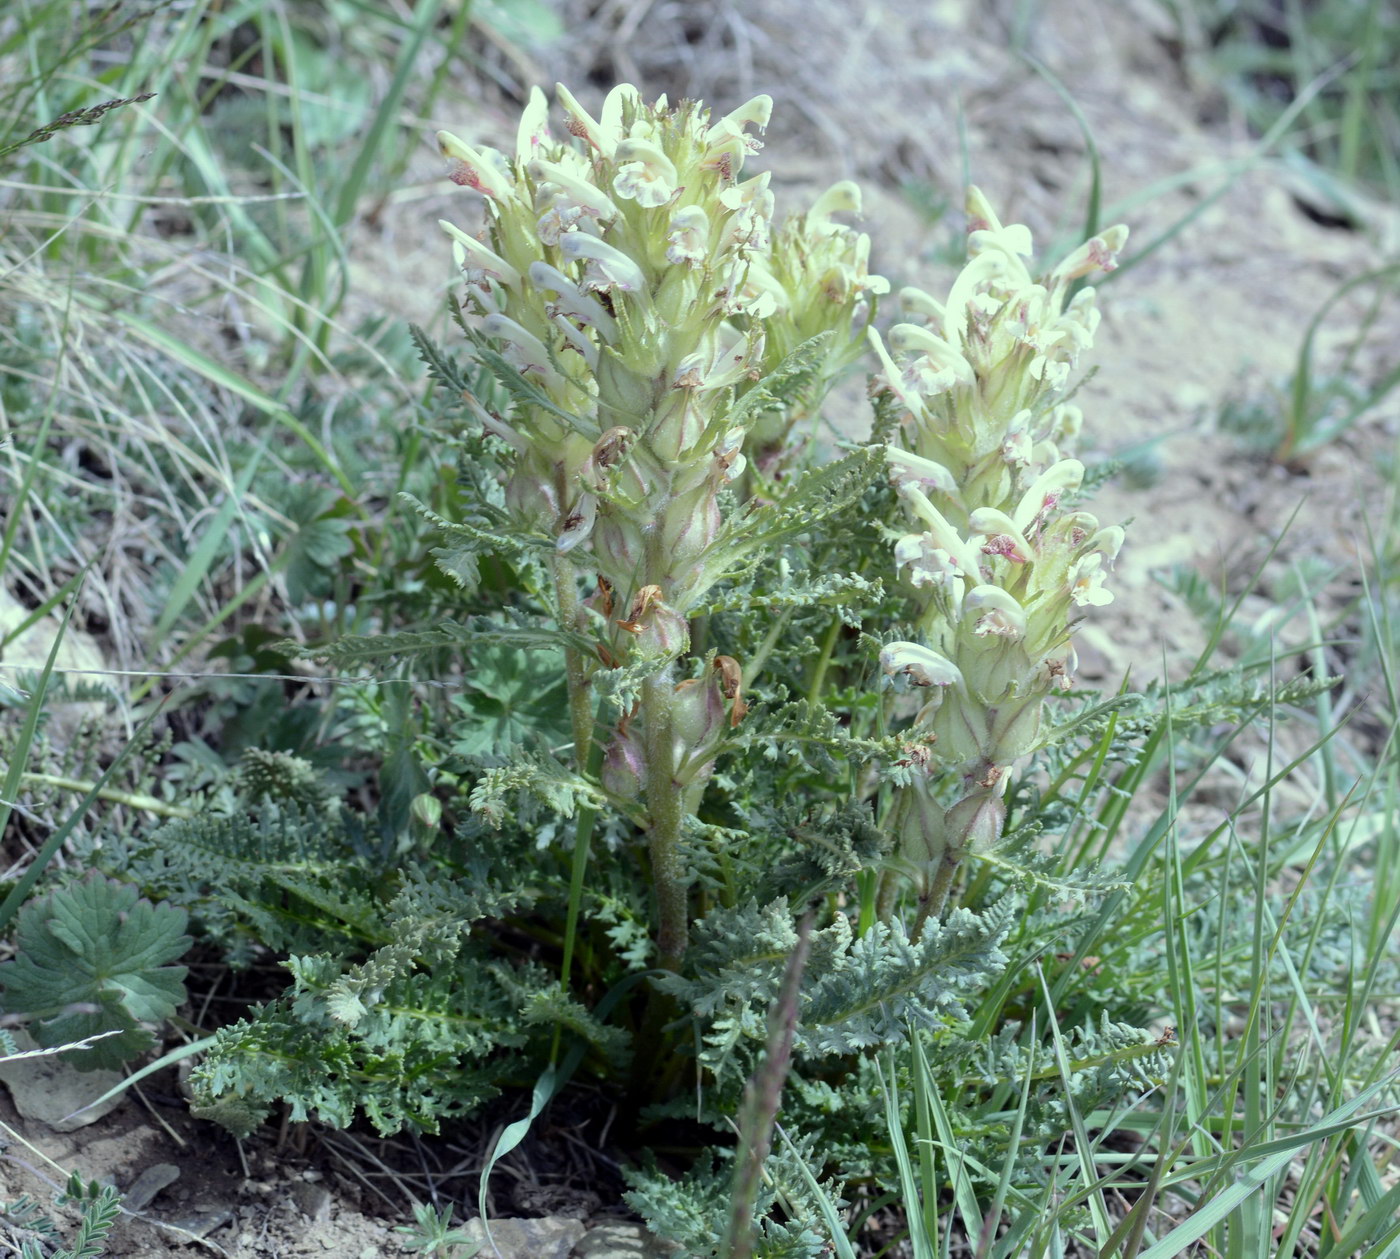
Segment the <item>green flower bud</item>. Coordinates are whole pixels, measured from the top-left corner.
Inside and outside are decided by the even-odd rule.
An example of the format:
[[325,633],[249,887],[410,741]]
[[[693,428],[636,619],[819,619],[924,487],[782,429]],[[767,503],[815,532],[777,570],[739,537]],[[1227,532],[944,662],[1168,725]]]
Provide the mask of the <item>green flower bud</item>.
[[715,679],[687,679],[677,685],[672,700],[672,718],[676,744],[676,779],[683,783],[693,782],[698,775],[708,776],[712,769],[714,750],[726,727],[726,708]]
[[519,463],[506,483],[504,493],[506,509],[515,521],[526,528],[552,527],[556,524],[560,510],[557,488],[552,476],[540,471],[533,461]]
[[410,814],[414,824],[427,832],[435,832],[440,825],[442,814],[442,804],[432,793],[420,793],[413,798],[410,805]]
[[1006,810],[997,786],[974,793],[961,799],[947,811],[945,822],[950,849],[962,853],[984,852],[994,848],[1001,838],[1005,822]]
[[642,752],[626,730],[619,730],[614,734],[605,751],[600,773],[602,784],[607,791],[626,800],[634,800],[641,797],[645,780],[645,762]]
[[715,753],[727,730],[737,725],[746,711],[742,695],[742,671],[736,660],[727,656],[716,656],[702,678],[684,680],[676,685],[672,699],[672,729],[676,744],[676,776],[680,783],[690,785],[707,779],[713,771]]
[[661,524],[661,543],[663,554],[668,557],[668,571],[679,580],[693,561],[706,551],[719,533],[722,523],[716,488],[707,482],[688,494],[673,501],[664,511]]
[[687,621],[665,602],[659,585],[649,584],[642,587],[633,598],[627,617],[617,623],[631,636],[633,651],[644,657],[672,659],[684,652],[689,644],[689,626]]
[[645,542],[641,526],[626,513],[606,504],[594,524],[591,539],[591,549],[601,571],[618,584],[624,582],[641,569],[645,552]]
[[600,423],[606,427],[618,426],[641,430],[647,427],[656,396],[656,382],[633,371],[626,364],[619,353],[610,346],[604,346],[600,352],[597,366],[598,406]]
[[948,832],[945,816],[946,811],[930,794],[926,781],[916,781],[907,790],[909,805],[903,817],[898,838],[900,854],[905,860],[916,866],[931,870],[941,862],[948,845]]
[[927,721],[920,720],[921,725],[927,724],[937,738],[936,749],[941,760],[952,766],[960,767],[985,762],[991,744],[990,715],[983,700],[970,694],[947,691],[943,693],[942,701]]
[[993,722],[991,760],[1000,765],[1009,765],[1031,752],[1039,735],[1043,706],[1043,695],[1038,691],[1025,700],[1007,702],[998,706]]

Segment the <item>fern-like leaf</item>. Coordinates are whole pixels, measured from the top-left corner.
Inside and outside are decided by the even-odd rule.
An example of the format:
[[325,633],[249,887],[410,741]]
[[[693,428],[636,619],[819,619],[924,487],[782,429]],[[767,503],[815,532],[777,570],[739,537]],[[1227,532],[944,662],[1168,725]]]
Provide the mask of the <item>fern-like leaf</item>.
[[743,557],[776,546],[788,538],[805,533],[856,505],[884,467],[884,448],[865,447],[801,476],[781,501],[757,507],[729,520],[709,550],[726,557],[730,566]]
[[833,968],[817,977],[805,999],[798,1042],[806,1052],[819,1055],[848,1054],[874,1046],[902,1043],[910,1022],[939,1028],[966,1017],[964,1002],[979,992],[1005,968],[1007,959],[1000,949],[1013,918],[1011,901],[1005,900],[980,913],[959,907],[941,921],[930,919],[918,941],[909,940],[899,922],[875,924]]

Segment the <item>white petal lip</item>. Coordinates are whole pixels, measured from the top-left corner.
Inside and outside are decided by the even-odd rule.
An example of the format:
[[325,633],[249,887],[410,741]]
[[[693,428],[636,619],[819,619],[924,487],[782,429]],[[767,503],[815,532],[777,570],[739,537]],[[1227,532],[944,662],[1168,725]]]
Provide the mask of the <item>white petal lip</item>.
[[882,364],[885,375],[885,382],[896,396],[911,413],[917,422],[927,422],[929,413],[924,401],[917,392],[909,388],[904,384],[901,373],[891,357],[878,331],[874,326],[870,326],[867,331],[868,338]]
[[961,690],[966,688],[962,673],[952,661],[924,646],[912,642],[901,641],[888,644],[882,649],[880,658],[882,670],[890,676],[903,672],[915,686],[956,686]]
[[474,261],[476,265],[509,287],[518,288],[520,284],[520,273],[512,266],[483,243],[448,221],[439,219],[439,226],[460,245]]
[[645,295],[645,278],[638,264],[626,254],[604,241],[585,232],[572,232],[564,236],[560,243],[561,252],[568,258],[587,258],[597,262],[609,281],[628,291]]
[[575,126],[571,131],[574,135],[582,130],[583,136],[594,148],[603,149],[603,139],[598,124],[578,102],[567,88],[562,84],[556,84],[556,97]]
[[920,354],[928,358],[939,368],[950,370],[965,384],[974,385],[976,380],[972,367],[959,350],[946,340],[936,335],[924,326],[910,323],[901,323],[893,326],[890,331],[890,343],[897,351]]
[[1020,499],[1013,518],[1016,527],[1021,530],[1027,529],[1044,508],[1047,498],[1078,489],[1082,482],[1085,470],[1083,463],[1074,459],[1066,459],[1057,462],[1040,474]]
[[1023,562],[1036,559],[1036,552],[1019,528],[1005,513],[993,508],[978,508],[969,515],[969,524],[971,528],[987,537],[1009,537],[1015,546],[1015,553],[1010,557]]
[[984,610],[992,614],[1018,638],[1024,637],[1027,629],[1027,618],[1023,607],[1013,596],[999,587],[983,583],[967,593],[963,607],[975,610]]
[[761,131],[766,128],[771,118],[773,103],[772,96],[762,94],[752,98],[746,103],[722,118],[706,132],[704,143],[707,150],[725,142],[742,136],[747,125],[754,124]]
[[584,323],[595,328],[611,343],[616,338],[616,324],[613,318],[596,299],[579,291],[575,283],[556,268],[544,262],[536,261],[531,264],[528,272],[531,283],[541,291],[551,291],[557,294],[559,308]]
[[500,200],[509,199],[513,194],[513,186],[496,167],[486,152],[474,149],[448,131],[439,131],[436,137],[442,154],[452,160],[461,163],[471,170],[474,180],[471,186],[485,195]]
[[517,160],[523,163],[531,160],[540,146],[549,141],[548,122],[548,101],[541,89],[536,85],[531,90],[517,130]]
[[620,163],[639,162],[658,171],[672,184],[676,183],[677,173],[674,164],[659,147],[641,140],[630,139],[619,142],[614,152],[615,159]]
[[951,471],[941,464],[893,446],[886,446],[886,457],[891,467],[891,481],[897,487],[909,484],[926,485],[948,495],[956,495],[959,488]]
[[529,163],[527,170],[537,180],[547,181],[560,187],[580,205],[594,214],[603,222],[609,222],[617,216],[617,208],[603,191],[558,163],[538,159]]
[[938,546],[949,553],[965,574],[969,577],[975,577],[980,567],[979,555],[975,548],[966,540],[958,532],[916,485],[908,484],[899,487],[899,492],[909,504],[918,518],[925,523]]
[[500,313],[491,313],[481,321],[481,330],[487,335],[508,341],[523,351],[527,359],[526,367],[537,372],[552,386],[562,386],[564,379],[551,363],[549,352],[540,340],[516,321]]

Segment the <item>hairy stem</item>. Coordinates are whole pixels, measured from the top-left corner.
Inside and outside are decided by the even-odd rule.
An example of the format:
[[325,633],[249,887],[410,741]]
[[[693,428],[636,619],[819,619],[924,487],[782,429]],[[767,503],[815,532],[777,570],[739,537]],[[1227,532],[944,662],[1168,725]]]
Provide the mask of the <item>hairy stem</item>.
[[962,853],[950,847],[946,850],[942,859],[939,863],[932,882],[927,891],[920,899],[919,909],[910,939],[916,941],[921,937],[925,924],[930,917],[941,917],[947,904],[949,892],[962,863]]
[[[594,715],[589,701],[587,669],[582,653],[575,648],[565,647],[564,652],[571,727],[574,743],[575,767],[582,772],[588,765],[593,734]],[[579,604],[575,569],[571,562],[562,556],[555,556],[553,570],[560,628],[578,630]]]
[[673,690],[670,667],[642,683],[642,713],[645,733],[646,797],[650,820],[650,856],[659,914],[658,942],[661,965],[668,969],[678,969],[688,941],[688,899],[680,848],[684,811],[682,788],[675,778],[675,756],[671,704]]

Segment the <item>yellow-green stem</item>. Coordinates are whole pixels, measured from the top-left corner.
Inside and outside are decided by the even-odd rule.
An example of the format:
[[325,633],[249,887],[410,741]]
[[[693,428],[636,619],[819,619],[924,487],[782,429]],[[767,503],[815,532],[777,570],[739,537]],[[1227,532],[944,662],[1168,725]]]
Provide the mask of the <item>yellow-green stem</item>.
[[[195,810],[141,793],[128,792],[113,788],[98,788],[95,794],[98,798],[161,816],[186,819],[196,816]],[[20,775],[20,780],[75,792],[85,793],[94,789],[91,782],[35,772],[23,771]]]
[[[881,874],[876,900],[876,915],[879,921],[887,923],[892,919],[902,875],[895,868],[886,868]],[[911,788],[906,788],[897,791],[884,825],[885,832],[896,837],[896,841],[903,849],[903,834],[911,802],[909,793]]]
[[809,703],[815,706],[821,703],[827,673],[843,623],[839,613],[831,622],[823,641],[819,657],[810,682],[807,696]]

